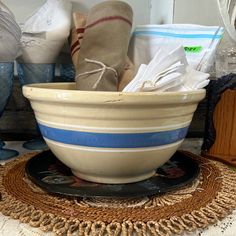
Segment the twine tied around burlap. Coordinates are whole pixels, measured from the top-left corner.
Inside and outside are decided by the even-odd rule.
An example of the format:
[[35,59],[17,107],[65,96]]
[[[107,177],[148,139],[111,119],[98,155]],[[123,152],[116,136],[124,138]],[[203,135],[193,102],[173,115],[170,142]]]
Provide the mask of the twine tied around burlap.
[[97,79],[92,87],[94,89],[96,89],[98,85],[102,79],[106,70],[110,70],[114,72],[115,76],[115,79],[118,79],[118,75],[117,71],[113,68],[105,65],[103,62],[95,60],[90,60],[92,59],[85,58],[85,60],[86,62],[95,64],[99,66],[101,66],[101,68],[96,69],[82,73],[78,74],[76,77],[77,80],[78,78],[83,76],[97,73],[101,72],[101,73],[98,79]]
[[[106,1],[93,6],[88,13],[86,19],[86,24],[84,27],[83,37],[78,54],[78,61],[75,66],[76,70],[76,75],[81,73],[86,79],[81,79],[81,76],[76,78],[76,87],[78,90],[93,91],[93,85],[96,89],[96,91],[117,91],[119,82],[119,76],[121,76],[124,71],[130,38],[132,29],[133,15],[132,8],[127,3],[120,1]],[[116,71],[118,76],[114,77],[114,72],[106,69],[102,76],[101,83],[98,82],[96,87],[97,76],[95,73],[84,74],[83,73],[97,69],[94,64],[85,62],[85,58],[89,58],[103,63],[107,66],[113,67]]]

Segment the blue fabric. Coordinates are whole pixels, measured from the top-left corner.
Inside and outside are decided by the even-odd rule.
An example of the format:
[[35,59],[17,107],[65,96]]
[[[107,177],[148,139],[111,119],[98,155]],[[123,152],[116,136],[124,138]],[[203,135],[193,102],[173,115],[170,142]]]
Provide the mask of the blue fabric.
[[173,143],[181,140],[187,135],[188,127],[181,128],[173,130],[167,131],[154,132],[144,133],[100,133],[86,132],[67,130],[49,127],[41,124],[38,124],[42,134],[45,138],[59,142],[67,144],[78,145],[82,146],[110,148],[133,148],[150,147],[154,147]]
[[46,64],[42,64],[24,63],[17,63],[17,69],[18,75],[21,85],[37,83],[44,83],[53,82],[55,75],[55,65],[54,63]]

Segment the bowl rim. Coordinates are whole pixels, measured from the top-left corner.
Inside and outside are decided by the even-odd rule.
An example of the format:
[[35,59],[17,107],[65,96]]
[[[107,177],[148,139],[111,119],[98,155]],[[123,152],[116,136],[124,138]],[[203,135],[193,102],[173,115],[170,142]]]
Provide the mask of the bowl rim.
[[130,104],[128,103],[135,104],[170,104],[168,103],[176,104],[185,102],[186,103],[191,103],[198,102],[204,98],[206,94],[206,90],[202,89],[190,91],[168,92],[130,92],[108,91],[86,91],[76,90],[75,88],[76,82],[61,82],[57,83],[39,83],[24,85],[22,89],[24,96],[30,100],[73,103],[91,103],[96,104],[103,103],[110,104],[108,103],[117,104]]

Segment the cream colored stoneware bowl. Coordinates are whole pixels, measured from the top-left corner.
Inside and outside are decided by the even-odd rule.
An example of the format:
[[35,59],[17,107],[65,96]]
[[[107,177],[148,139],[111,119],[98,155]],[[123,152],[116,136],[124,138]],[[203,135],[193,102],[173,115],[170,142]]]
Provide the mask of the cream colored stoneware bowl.
[[24,96],[30,100],[33,109],[42,134],[52,152],[66,165],[71,168],[72,172],[77,176],[86,180],[103,183],[127,183],[139,181],[148,178],[154,174],[156,168],[167,162],[181,144],[185,137],[193,115],[199,101],[203,99],[205,95],[205,90],[200,90],[192,92],[174,92],[156,93],[150,92],[136,93],[77,91],[74,83],[48,83],[46,84],[37,84],[24,86],[23,89]]

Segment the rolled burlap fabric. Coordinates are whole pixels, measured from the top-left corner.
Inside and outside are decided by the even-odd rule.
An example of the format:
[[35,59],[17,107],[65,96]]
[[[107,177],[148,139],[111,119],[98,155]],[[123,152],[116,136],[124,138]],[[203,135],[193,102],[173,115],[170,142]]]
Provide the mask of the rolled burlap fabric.
[[126,60],[126,64],[124,68],[123,74],[121,76],[119,80],[118,89],[118,91],[123,91],[123,90],[132,80],[135,76],[135,67],[133,63],[131,61],[127,55]]
[[80,48],[77,36],[76,29],[74,26],[71,30],[69,41],[70,47],[70,49],[72,61],[75,67],[78,63],[78,53]]
[[87,19],[87,15],[85,13],[79,12],[74,12],[73,15],[73,19],[77,34],[79,45],[81,45],[83,38],[84,33]]
[[78,62],[79,53],[82,41],[86,23],[86,16],[84,13],[78,12],[74,12],[73,15],[73,19],[75,27],[71,29],[70,42],[71,55],[73,63],[75,67],[77,66]]
[[95,6],[91,9],[88,15],[82,44],[80,49],[78,63],[76,67],[76,79],[77,89],[82,90],[115,91],[117,91],[118,87],[118,79],[124,70],[132,25],[133,12],[130,6],[124,2],[118,1],[106,1]]

